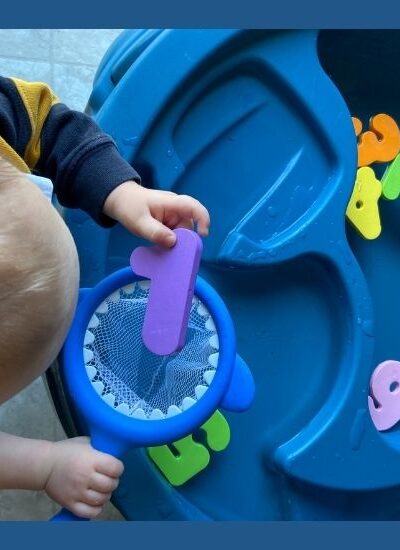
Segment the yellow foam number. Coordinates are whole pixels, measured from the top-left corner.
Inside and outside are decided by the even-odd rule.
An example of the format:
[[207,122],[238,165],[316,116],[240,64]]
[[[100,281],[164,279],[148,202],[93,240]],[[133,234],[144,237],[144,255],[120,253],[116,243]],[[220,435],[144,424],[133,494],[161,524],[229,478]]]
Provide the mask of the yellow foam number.
[[[170,483],[175,486],[180,486],[198,474],[208,466],[210,459],[210,454],[206,447],[202,444],[194,441],[193,436],[190,435],[170,445],[148,448],[147,451],[152,460]],[[209,420],[200,427],[205,433],[207,443],[210,449],[214,451],[222,451],[228,446],[230,439],[230,429],[227,421],[220,411],[216,411]]]
[[379,212],[378,201],[382,192],[382,186],[380,181],[376,179],[374,171],[369,167],[363,167],[358,169],[355,185],[346,212],[347,217],[364,238],[372,240],[377,238],[381,232],[381,225]]

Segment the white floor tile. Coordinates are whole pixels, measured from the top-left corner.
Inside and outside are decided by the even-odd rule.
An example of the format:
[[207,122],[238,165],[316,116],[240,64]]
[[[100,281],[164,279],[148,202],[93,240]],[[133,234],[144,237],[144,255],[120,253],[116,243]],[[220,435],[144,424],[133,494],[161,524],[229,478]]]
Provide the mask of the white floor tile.
[[0,29],[0,54],[2,57],[23,58],[30,60],[50,61],[50,51],[51,31],[46,29]]
[[92,87],[93,80],[96,68],[89,66],[79,66],[60,64],[54,64],[53,89],[63,103],[67,104],[71,109],[84,110],[88,100]]
[[70,30],[60,29],[54,31],[54,44],[53,49],[54,61],[57,63],[70,63],[75,64],[79,63],[97,66],[106,50],[114,39],[120,34],[121,30],[104,29],[100,30],[96,29],[90,29]]
[[6,58],[0,57],[0,73],[2,76],[13,77],[17,77],[25,80],[45,82],[51,85],[52,73],[51,64],[47,62],[32,61],[26,60]]

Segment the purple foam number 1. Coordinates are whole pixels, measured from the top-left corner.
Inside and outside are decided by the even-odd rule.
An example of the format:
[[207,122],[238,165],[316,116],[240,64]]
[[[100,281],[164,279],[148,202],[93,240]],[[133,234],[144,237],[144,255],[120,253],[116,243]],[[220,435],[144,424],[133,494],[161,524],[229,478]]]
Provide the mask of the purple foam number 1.
[[131,255],[130,264],[135,274],[151,279],[148,302],[145,314],[142,336],[145,346],[152,352],[159,355],[168,355],[180,350],[184,345],[196,278],[199,267],[202,250],[202,241],[196,232],[187,229],[179,228],[174,231],[177,237],[176,244],[169,249],[158,246],[136,248]]
[[370,382],[370,389],[372,397],[368,395],[368,402],[370,414],[376,428],[380,431],[387,430],[396,424],[400,419],[400,362],[392,360],[387,360],[377,366],[372,375]]

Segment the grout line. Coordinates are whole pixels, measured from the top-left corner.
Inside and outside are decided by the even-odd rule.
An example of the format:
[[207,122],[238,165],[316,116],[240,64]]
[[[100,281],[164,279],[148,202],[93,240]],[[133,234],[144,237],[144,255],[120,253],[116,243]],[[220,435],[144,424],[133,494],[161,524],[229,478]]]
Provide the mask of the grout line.
[[54,63],[54,65],[62,65],[73,66],[90,68],[97,67],[98,65],[90,63],[86,63],[70,61],[59,61],[55,60]]

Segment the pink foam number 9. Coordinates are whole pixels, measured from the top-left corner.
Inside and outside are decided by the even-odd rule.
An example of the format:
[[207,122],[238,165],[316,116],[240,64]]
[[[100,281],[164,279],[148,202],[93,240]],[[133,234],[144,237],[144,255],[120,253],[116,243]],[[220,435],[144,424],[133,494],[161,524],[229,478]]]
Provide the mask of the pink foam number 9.
[[374,371],[371,378],[370,385],[371,396],[368,397],[368,404],[371,417],[376,428],[380,431],[387,430],[396,424],[400,419],[400,362],[392,360],[388,360],[380,364]]
[[199,267],[202,248],[202,241],[195,231],[180,228],[175,230],[177,237],[176,243],[173,248],[168,249],[157,246],[136,248],[131,255],[130,264],[135,274],[151,279],[149,295],[142,332],[143,342],[150,351],[159,355],[168,355],[180,350],[184,345],[196,277]]

